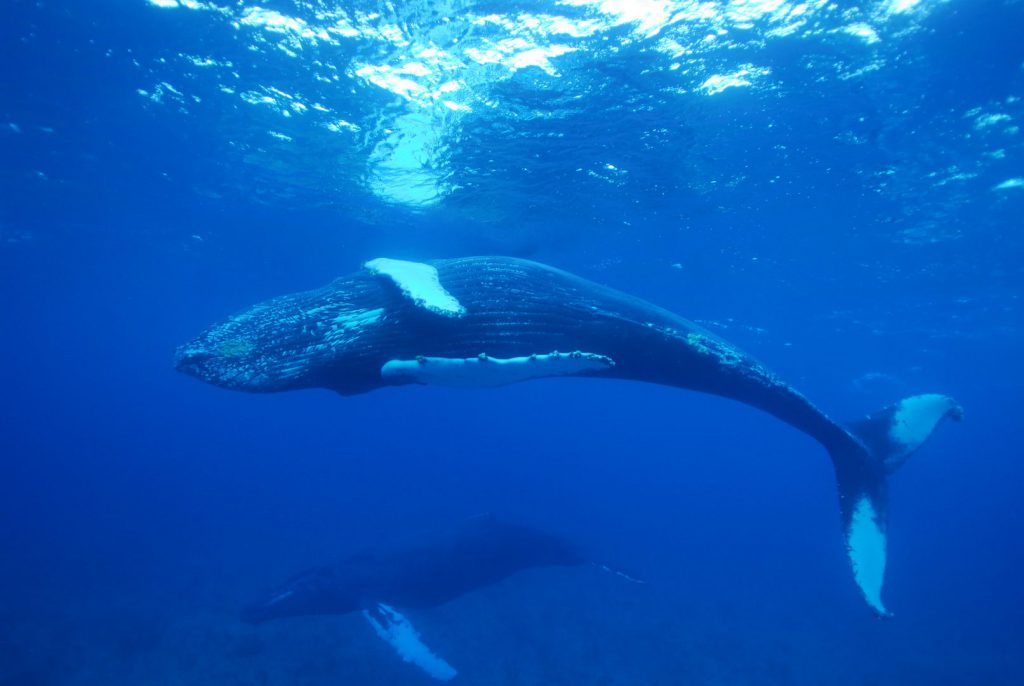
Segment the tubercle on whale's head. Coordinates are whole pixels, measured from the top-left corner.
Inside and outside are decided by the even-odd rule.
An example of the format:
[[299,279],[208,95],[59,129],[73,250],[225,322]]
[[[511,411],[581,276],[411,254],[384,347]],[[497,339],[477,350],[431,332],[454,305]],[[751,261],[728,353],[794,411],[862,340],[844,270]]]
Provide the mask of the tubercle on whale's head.
[[287,617],[320,615],[340,615],[358,611],[361,606],[355,594],[351,592],[345,578],[334,568],[320,568],[301,573],[267,594],[264,598],[244,608],[241,613],[241,620],[251,624],[256,624]]

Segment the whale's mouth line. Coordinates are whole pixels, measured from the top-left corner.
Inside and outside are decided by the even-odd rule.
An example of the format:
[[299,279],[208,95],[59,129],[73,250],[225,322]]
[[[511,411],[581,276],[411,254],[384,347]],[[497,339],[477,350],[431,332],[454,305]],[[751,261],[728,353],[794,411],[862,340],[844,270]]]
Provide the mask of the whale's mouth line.
[[191,376],[201,377],[199,368],[203,362],[214,356],[208,350],[201,348],[197,348],[190,345],[183,345],[174,351],[174,369],[178,371]]
[[175,365],[178,367],[184,366],[190,363],[200,362],[208,359],[212,357],[213,353],[204,348],[200,348],[189,346],[182,346],[177,349],[175,353]]
[[245,339],[231,338],[219,341],[199,339],[178,347],[174,353],[173,366],[176,371],[217,387],[248,392],[274,392],[285,389],[296,374],[296,365],[251,357],[253,344]]
[[203,380],[211,380],[210,370],[205,367],[217,356],[205,347],[190,343],[176,349],[173,363],[175,370]]

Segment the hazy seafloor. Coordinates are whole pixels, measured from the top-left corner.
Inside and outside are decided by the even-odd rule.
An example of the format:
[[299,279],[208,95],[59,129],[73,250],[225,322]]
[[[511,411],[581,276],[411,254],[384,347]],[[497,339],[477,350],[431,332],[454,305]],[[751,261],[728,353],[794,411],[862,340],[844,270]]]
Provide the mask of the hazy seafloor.
[[[109,0],[90,3],[13,1],[0,8],[5,63],[0,75],[0,686],[155,684],[425,684],[431,679],[398,659],[359,616],[286,619],[253,628],[239,621],[239,609],[293,573],[387,541],[411,540],[485,511],[565,536],[601,562],[646,580],[641,586],[591,567],[533,569],[440,607],[406,612],[428,645],[458,669],[465,684],[827,684],[868,686],[1018,684],[1024,671],[1024,507],[1020,401],[1024,394],[1024,42],[1024,5],[1018,0],[874,0],[870,2],[405,2]],[[854,419],[916,392],[947,392],[965,406],[965,422],[945,425],[892,479],[885,602],[896,616],[878,621],[860,599],[843,550],[832,468],[818,444],[767,416],[729,401],[658,386],[576,379],[544,380],[479,392],[403,387],[346,399],[322,390],[260,396],[215,389],[173,371],[173,349],[210,324],[267,297],[320,286],[377,256],[421,260],[474,254],[508,254],[549,263],[673,309],[749,351],[837,419]]]

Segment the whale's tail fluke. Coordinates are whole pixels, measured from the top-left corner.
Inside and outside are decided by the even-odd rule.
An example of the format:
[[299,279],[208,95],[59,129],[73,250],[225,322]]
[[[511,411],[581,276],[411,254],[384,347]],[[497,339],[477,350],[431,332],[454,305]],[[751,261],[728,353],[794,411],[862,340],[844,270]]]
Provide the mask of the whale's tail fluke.
[[882,617],[890,616],[881,599],[886,559],[887,498],[887,476],[897,470],[932,434],[939,423],[947,416],[958,421],[963,417],[962,408],[950,397],[937,394],[926,394],[907,398],[847,426],[852,439],[830,449],[838,484],[842,526],[848,555],[856,581],[867,603]]

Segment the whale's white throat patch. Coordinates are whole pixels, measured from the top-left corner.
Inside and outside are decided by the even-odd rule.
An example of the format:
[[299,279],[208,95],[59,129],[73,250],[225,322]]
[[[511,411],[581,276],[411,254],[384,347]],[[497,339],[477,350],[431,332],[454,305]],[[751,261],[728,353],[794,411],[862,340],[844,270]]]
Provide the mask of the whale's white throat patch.
[[391,645],[402,659],[419,667],[432,677],[445,681],[450,680],[457,675],[457,671],[443,659],[435,654],[422,641],[419,634],[408,619],[390,606],[379,602],[374,610],[364,610],[363,615],[373,628],[379,637]]
[[388,278],[411,300],[418,306],[441,315],[455,317],[465,314],[465,309],[458,300],[447,291],[442,285],[436,268],[429,264],[397,260],[386,258],[376,258],[365,263],[364,267],[374,274]]
[[509,358],[494,358],[484,354],[471,358],[420,357],[412,360],[392,360],[384,364],[381,370],[382,379],[461,388],[483,388],[500,386],[535,378],[576,374],[581,372],[606,370],[615,364],[611,358],[600,354],[576,351],[569,353],[556,352]]
[[869,605],[882,615],[889,615],[881,600],[881,593],[886,562],[886,537],[879,524],[877,514],[869,498],[862,497],[854,508],[847,536],[848,555],[851,561],[855,579]]

